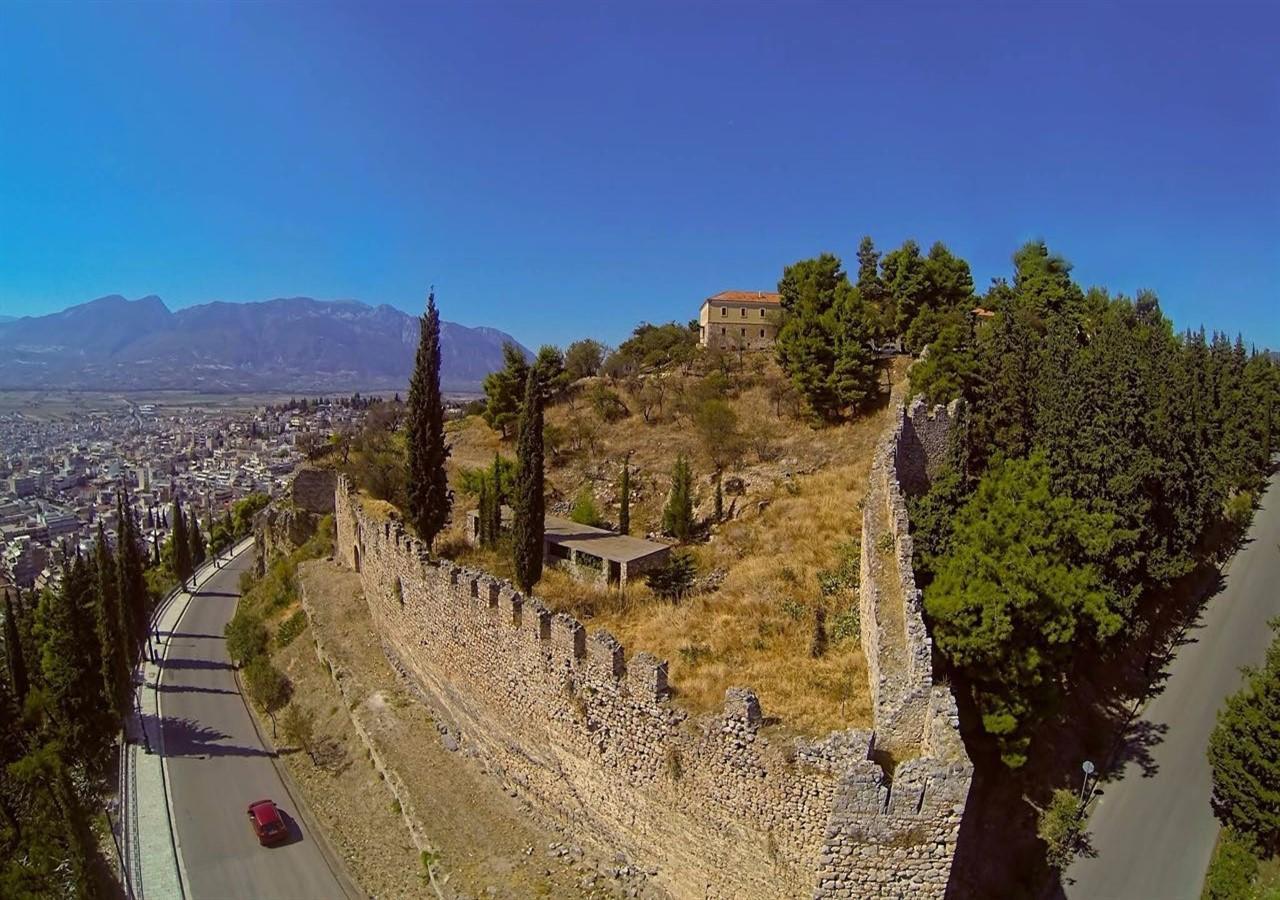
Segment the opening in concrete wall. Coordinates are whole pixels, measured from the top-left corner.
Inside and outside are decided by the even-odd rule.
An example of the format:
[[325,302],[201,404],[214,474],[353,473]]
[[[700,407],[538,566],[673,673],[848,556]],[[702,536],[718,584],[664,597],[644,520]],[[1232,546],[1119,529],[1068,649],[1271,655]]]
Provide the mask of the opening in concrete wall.
[[354,568],[357,573],[361,572],[360,550],[358,545],[353,545],[353,558]]

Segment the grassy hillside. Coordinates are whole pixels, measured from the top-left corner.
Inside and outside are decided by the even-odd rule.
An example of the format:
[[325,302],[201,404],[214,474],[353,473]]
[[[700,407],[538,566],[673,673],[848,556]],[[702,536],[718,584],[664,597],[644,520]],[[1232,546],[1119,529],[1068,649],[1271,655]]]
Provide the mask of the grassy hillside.
[[[757,690],[766,714],[801,732],[814,733],[871,722],[867,678],[857,630],[855,585],[861,509],[873,447],[888,421],[887,405],[839,426],[816,426],[796,409],[773,362],[760,355],[729,371],[684,375],[678,369],[617,382],[589,378],[548,409],[548,512],[567,516],[572,500],[586,487],[607,524],[617,520],[618,482],[624,459],[630,454],[632,473],[631,534],[656,536],[677,453],[691,460],[697,491],[696,514],[706,522],[702,537],[688,546],[700,572],[696,590],[677,604],[658,600],[644,584],[629,585],[625,593],[588,587],[555,570],[549,570],[534,592],[552,608],[572,612],[591,627],[608,629],[632,651],[647,650],[670,661],[670,681],[678,701],[694,711],[718,709],[728,686],[745,685]],[[509,456],[512,448],[477,415],[450,424],[456,520],[437,546],[443,555],[510,576],[506,554],[469,548],[462,539],[465,512],[477,503],[462,477],[465,470],[491,465],[495,450]],[[724,521],[713,523],[715,462],[724,464]],[[904,388],[905,359],[885,364],[882,381],[898,393]],[[826,648],[813,655],[819,608],[825,615]]]

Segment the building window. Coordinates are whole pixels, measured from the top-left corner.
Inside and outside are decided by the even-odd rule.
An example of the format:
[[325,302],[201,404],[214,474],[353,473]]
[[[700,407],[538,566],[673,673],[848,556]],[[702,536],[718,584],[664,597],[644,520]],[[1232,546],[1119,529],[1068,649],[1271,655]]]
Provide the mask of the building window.
[[760,332],[760,337],[763,338],[765,337],[765,329],[761,327]]
[[762,307],[759,311],[761,316],[759,317],[764,318],[766,314],[766,310]]
[[744,329],[743,327],[741,330],[741,336],[745,337],[746,331],[745,327]]
[[721,308],[722,316],[727,316],[727,307],[723,307]]
[[723,326],[722,325],[721,331],[722,335],[726,334],[726,328]]
[[747,312],[746,308],[740,308],[740,313],[742,317],[746,317],[747,313]]

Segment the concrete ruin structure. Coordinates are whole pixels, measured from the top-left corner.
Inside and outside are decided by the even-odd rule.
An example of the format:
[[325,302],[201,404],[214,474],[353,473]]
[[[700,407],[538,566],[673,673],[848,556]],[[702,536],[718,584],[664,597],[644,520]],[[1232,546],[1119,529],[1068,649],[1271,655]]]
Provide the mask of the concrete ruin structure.
[[[623,587],[632,579],[662,567],[669,560],[671,549],[668,545],[619,533],[547,514],[544,519],[544,562],[561,568],[583,581]],[[479,511],[473,510],[467,514],[467,540],[473,545],[479,545]],[[510,527],[512,513],[510,507],[504,505],[501,510],[501,524],[504,531]]]
[[[750,688],[730,688],[720,712],[695,716],[672,702],[666,662],[643,652],[628,654],[612,635],[550,610],[506,581],[432,556],[399,522],[374,520],[342,478],[335,489],[335,557],[358,573],[375,629],[390,660],[415,683],[437,716],[505,783],[515,786],[537,814],[573,833],[576,840],[618,852],[656,873],[652,879],[677,898],[940,898],[945,894],[973,770],[960,738],[955,701],[946,685],[932,683],[930,644],[911,567],[911,544],[904,497],[940,466],[954,410],[925,411],[919,404],[899,411],[875,458],[863,521],[861,606],[863,645],[872,679],[874,728],[836,731],[821,739],[795,737],[767,724],[760,704]],[[888,772],[881,764],[884,749],[897,761]]]

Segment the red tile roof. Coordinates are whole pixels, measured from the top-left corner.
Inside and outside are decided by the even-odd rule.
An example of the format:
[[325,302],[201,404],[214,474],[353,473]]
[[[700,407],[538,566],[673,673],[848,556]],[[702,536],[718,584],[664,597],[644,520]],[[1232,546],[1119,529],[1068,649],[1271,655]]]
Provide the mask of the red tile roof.
[[781,304],[781,295],[777,293],[756,291],[730,291],[721,292],[708,298],[708,301],[731,302],[748,302],[774,304]]

